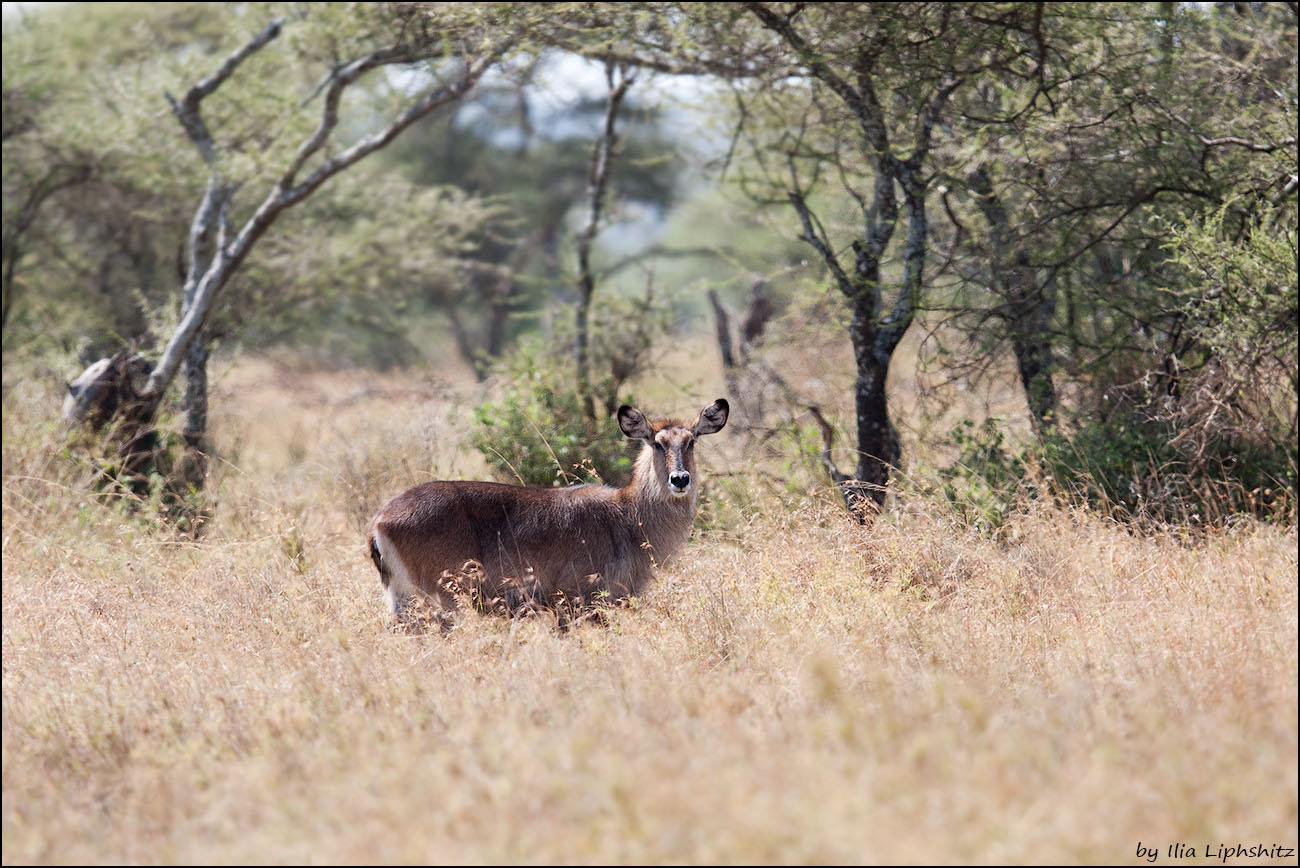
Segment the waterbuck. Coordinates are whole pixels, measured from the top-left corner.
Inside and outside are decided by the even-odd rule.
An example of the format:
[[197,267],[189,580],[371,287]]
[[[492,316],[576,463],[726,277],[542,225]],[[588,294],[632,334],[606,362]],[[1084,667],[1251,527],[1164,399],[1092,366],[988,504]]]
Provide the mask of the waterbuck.
[[371,521],[366,539],[389,603],[400,622],[408,622],[421,604],[432,604],[445,630],[460,593],[467,593],[480,609],[516,615],[529,610],[552,609],[571,612],[598,601],[619,601],[639,593],[651,577],[652,566],[663,564],[683,547],[692,528],[699,492],[694,453],[696,437],[721,431],[729,415],[729,402],[720,398],[705,408],[692,425],[673,420],[650,423],[640,411],[624,404],[616,414],[622,433],[643,443],[630,484],[622,488],[590,483],[555,489],[466,481],[436,481],[413,487],[391,499]]

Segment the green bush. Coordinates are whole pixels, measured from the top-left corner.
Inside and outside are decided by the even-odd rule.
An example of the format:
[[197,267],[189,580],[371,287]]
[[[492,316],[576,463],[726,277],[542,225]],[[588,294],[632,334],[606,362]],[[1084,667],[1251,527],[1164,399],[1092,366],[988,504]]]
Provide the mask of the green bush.
[[1142,406],[1121,406],[1117,412],[1079,427],[1068,440],[1060,435],[1047,438],[1040,448],[1044,465],[1056,487],[1118,518],[1143,524],[1221,525],[1242,514],[1272,520],[1290,520],[1294,515],[1294,467],[1286,451],[1251,438],[1225,437],[1201,440],[1188,437],[1189,430],[1162,416],[1148,413]]
[[1222,525],[1243,514],[1266,520],[1295,520],[1294,470],[1285,451],[1247,440],[1221,440],[1189,450],[1187,440],[1169,421],[1145,414],[1139,406],[1126,404],[1107,416],[1088,420],[1067,436],[1056,432],[1018,451],[1006,447],[997,418],[978,426],[963,420],[953,435],[961,457],[940,473],[942,495],[969,523],[989,533],[997,530],[1023,501],[1040,497],[1053,496],[1138,525]]
[[512,379],[499,400],[486,402],[475,409],[475,424],[470,443],[483,454],[502,481],[541,486],[554,486],[580,482],[601,482],[624,485],[631,477],[635,452],[613,418],[592,419],[588,397],[578,393],[574,374],[562,366],[542,367],[527,353],[516,358],[507,371]]
[[1281,206],[1257,208],[1244,201],[1229,202],[1215,212],[1170,228],[1165,249],[1168,258],[1161,269],[1163,305],[1172,333],[1168,354],[1133,372],[1122,367],[1125,354],[1116,355],[1121,367],[1096,371],[1100,399],[1077,407],[1068,437],[1052,433],[1039,445],[1044,467],[1057,488],[1130,522],[1164,524],[1222,524],[1244,514],[1266,519],[1294,519],[1297,478],[1296,423],[1297,318],[1296,223],[1294,200]]
[[993,531],[1002,526],[1019,499],[1026,479],[1026,456],[1024,452],[1013,453],[1005,446],[999,418],[989,418],[977,427],[971,420],[962,420],[953,433],[953,439],[961,453],[952,466],[940,470],[941,492],[945,499],[968,523],[986,532]]

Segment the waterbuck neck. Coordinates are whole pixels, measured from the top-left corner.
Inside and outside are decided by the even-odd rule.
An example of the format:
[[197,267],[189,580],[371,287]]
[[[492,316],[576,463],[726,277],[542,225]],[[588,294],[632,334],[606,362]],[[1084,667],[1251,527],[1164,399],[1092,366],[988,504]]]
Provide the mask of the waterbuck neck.
[[645,445],[636,459],[632,481],[619,492],[619,497],[632,508],[640,531],[656,562],[664,563],[682,548],[690,535],[697,509],[699,488],[694,472],[694,461],[688,463],[693,478],[688,491],[681,495],[671,495],[664,477],[666,472],[657,459],[655,447]]

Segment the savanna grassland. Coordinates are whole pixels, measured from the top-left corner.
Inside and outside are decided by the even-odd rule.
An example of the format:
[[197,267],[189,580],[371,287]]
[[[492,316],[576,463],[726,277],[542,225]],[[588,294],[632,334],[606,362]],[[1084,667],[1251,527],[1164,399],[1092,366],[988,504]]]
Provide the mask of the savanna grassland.
[[[385,497],[429,477],[483,477],[485,463],[464,445],[475,397],[461,374],[324,373],[253,359],[222,367],[213,400],[213,522],[200,541],[180,539],[92,495],[57,423],[58,379],[6,364],[3,411],[3,857],[5,863],[315,862],[580,863],[1138,862],[1137,846],[1160,847],[1159,864],[1213,861],[1220,844],[1297,846],[1297,542],[1295,528],[1248,522],[1221,531],[1136,534],[1098,515],[1046,504],[1015,515],[996,537],[976,532],[932,500],[913,495],[867,528],[851,523],[817,474],[772,448],[756,453],[735,425],[700,449],[706,501],[686,551],[634,605],[562,635],[541,618],[515,622],[467,613],[449,638],[389,630],[377,577],[361,543],[365,519]],[[698,394],[647,392],[650,413],[692,413],[721,391],[702,385]],[[1195,847],[1197,859],[1172,860],[1165,851],[1175,842]]]

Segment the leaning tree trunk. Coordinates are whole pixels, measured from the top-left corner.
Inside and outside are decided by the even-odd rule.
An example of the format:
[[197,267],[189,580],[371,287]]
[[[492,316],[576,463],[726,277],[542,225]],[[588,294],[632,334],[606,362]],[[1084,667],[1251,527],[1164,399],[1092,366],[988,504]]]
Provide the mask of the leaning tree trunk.
[[[180,320],[155,364],[146,372],[132,368],[130,377],[113,376],[109,359],[95,364],[82,375],[83,386],[70,394],[72,408],[64,412],[71,423],[85,419],[89,396],[110,393],[115,397],[99,403],[116,415],[131,407],[127,423],[143,432],[132,443],[157,442],[152,422],[162,397],[183,365],[186,376],[183,473],[167,467],[158,471],[174,485],[178,476],[193,489],[202,487],[208,469],[205,438],[208,415],[207,361],[210,353],[205,328],[218,296],[264,235],[283,214],[315,193],[327,181],[389,143],[418,120],[464,96],[517,41],[516,30],[489,41],[470,34],[456,40],[431,31],[417,38],[399,37],[395,43],[336,65],[304,105],[319,100],[319,122],[287,159],[259,205],[240,228],[230,223],[231,204],[242,183],[224,176],[226,164],[201,112],[203,101],[224,84],[246,59],[280,36],[283,21],[274,20],[228,56],[215,72],[191,86],[180,100],[166,94],[173,113],[209,168],[208,183],[190,226]],[[343,93],[369,71],[397,64],[405,65],[454,57],[461,61],[454,76],[440,79],[413,99],[379,129],[343,148],[333,141]],[[132,456],[141,451],[128,443]]]
[[721,358],[725,384],[730,395],[745,395],[745,402],[733,409],[732,418],[740,417],[739,427],[743,430],[752,430],[763,425],[765,414],[767,385],[775,385],[784,395],[791,406],[807,403],[796,398],[790,386],[779,374],[757,357],[756,348],[775,310],[767,293],[765,280],[757,280],[751,285],[746,307],[739,319],[738,340],[733,342],[730,314],[715,290],[709,289],[707,296],[714,313],[715,332]]

